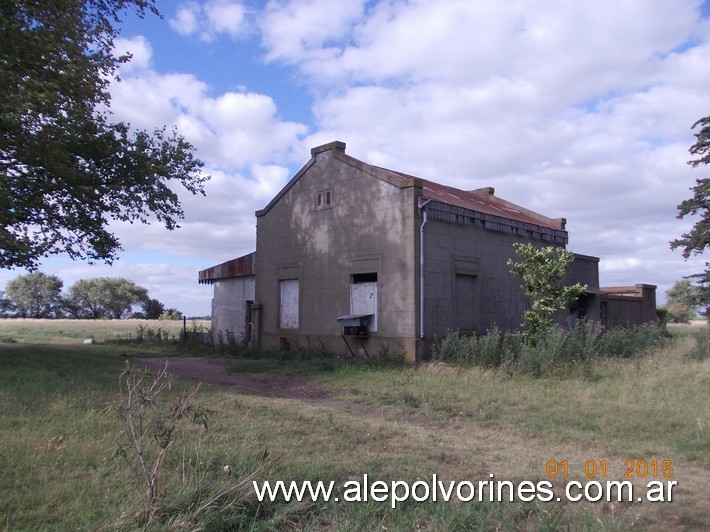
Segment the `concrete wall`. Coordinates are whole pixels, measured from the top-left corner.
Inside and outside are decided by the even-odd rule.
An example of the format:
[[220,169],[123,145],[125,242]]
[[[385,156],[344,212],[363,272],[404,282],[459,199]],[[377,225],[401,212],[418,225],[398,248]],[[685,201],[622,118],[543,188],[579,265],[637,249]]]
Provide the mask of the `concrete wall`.
[[[610,292],[601,294],[601,322],[608,327],[624,327],[653,322],[657,320],[656,301],[656,285],[638,284],[625,290],[624,287],[603,289]],[[626,295],[620,295],[626,290]]]
[[212,303],[212,333],[214,342],[218,342],[221,334],[223,341],[227,341],[228,335],[232,335],[238,342],[247,338],[248,309],[247,301],[254,301],[255,295],[255,279],[253,275],[219,280],[214,282],[214,293]]
[[[257,213],[256,300],[261,306],[261,346],[282,347],[297,345],[301,347],[324,348],[346,355],[351,353],[377,355],[385,346],[392,351],[406,351],[413,357],[416,334],[417,289],[414,233],[417,221],[417,197],[422,191],[415,186],[396,186],[373,175],[337,147],[314,152],[311,160],[264,210]],[[354,274],[373,273],[377,275],[377,331],[365,340],[349,339],[347,346],[341,335],[342,329],[336,321],[337,317],[351,313],[351,285]],[[294,329],[279,328],[279,280],[298,279],[300,292],[298,326]]]
[[[508,271],[507,260],[516,256],[512,244],[522,240],[518,237],[492,232],[479,227],[450,224],[431,220],[425,227],[424,245],[425,249],[425,304],[424,327],[426,338],[441,337],[454,328],[466,333],[484,333],[495,325],[504,330],[515,329],[519,327],[522,314],[528,303],[520,287],[520,281]],[[464,298],[470,298],[469,306],[471,313],[468,319],[464,315],[467,305]]]
[[[425,305],[424,328],[428,346],[434,338],[444,336],[450,330],[482,334],[495,326],[502,330],[514,330],[520,327],[523,312],[528,308],[529,303],[521,288],[521,280],[510,273],[507,263],[508,259],[518,259],[512,244],[519,242],[531,242],[537,245],[551,245],[546,242],[517,235],[491,231],[472,223],[468,225],[449,223],[434,220],[427,222],[424,236],[425,258]],[[563,281],[568,284],[580,283],[587,284],[592,291],[598,291],[598,258],[578,255]],[[591,319],[599,319],[599,307],[595,293],[588,293],[579,303],[584,306],[582,314]],[[581,313],[576,307],[573,312],[566,310],[558,312],[554,317],[559,324],[566,325]]]

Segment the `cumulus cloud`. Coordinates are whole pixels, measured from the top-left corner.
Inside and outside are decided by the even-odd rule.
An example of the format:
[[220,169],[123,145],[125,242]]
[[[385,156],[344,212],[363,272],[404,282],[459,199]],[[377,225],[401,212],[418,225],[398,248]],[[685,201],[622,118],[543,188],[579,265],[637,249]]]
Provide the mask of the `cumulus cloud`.
[[117,56],[130,55],[130,61],[122,65],[121,70],[125,73],[150,68],[153,52],[150,42],[144,36],[138,36],[131,38],[116,38],[114,42],[114,54]]
[[184,36],[197,36],[204,41],[211,41],[224,33],[233,39],[242,36],[248,30],[247,9],[239,2],[228,0],[210,0],[204,3],[192,2],[186,2],[179,5],[175,14],[169,21],[170,26],[177,32]]
[[146,71],[134,76],[130,75],[123,76],[121,82],[111,88],[113,110],[117,117],[141,129],[151,128],[158,124],[175,125],[183,136],[195,146],[200,157],[216,168],[238,169],[259,162],[278,160],[279,154],[288,151],[307,130],[306,126],[299,123],[281,120],[276,104],[270,96],[252,92],[228,92],[211,97],[208,85],[189,74],[162,74],[152,71]]
[[346,2],[334,2],[330,0],[272,0],[267,5],[260,17],[259,25],[269,60],[279,59],[290,63],[302,65],[322,60],[333,60],[333,54],[337,54],[343,43],[343,39],[348,39],[354,22],[359,21],[364,11],[365,0],[353,0]]

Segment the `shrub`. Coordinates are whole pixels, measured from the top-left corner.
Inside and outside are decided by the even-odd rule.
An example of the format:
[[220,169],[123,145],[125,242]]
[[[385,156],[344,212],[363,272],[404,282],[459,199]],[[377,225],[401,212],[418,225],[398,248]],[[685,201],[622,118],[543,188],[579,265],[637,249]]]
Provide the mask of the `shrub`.
[[[200,384],[178,395],[168,393],[172,382],[167,363],[155,373],[127,364],[119,380],[122,401],[116,407],[124,427],[123,440],[117,442],[116,454],[121,457],[132,474],[135,486],[142,500],[140,525],[148,526],[160,518],[166,518],[171,511],[181,513],[179,506],[167,501],[169,476],[163,474],[169,457],[190,424],[202,425],[206,432],[212,411],[194,403]],[[251,482],[260,475],[267,472],[277,460],[270,459],[266,449],[261,458],[262,464],[237,483],[231,482],[217,490],[204,491],[198,478],[206,473],[186,467],[183,453],[182,476],[194,477],[195,482],[186,483],[195,487],[194,492],[188,495],[190,503],[178,518],[191,529],[198,529],[195,525],[203,515],[211,511],[218,513],[233,510],[237,505],[241,506],[243,495],[251,489]]]
[[432,350],[432,359],[439,361],[462,365],[489,368],[504,366],[509,369],[536,376],[557,373],[573,365],[586,364],[598,357],[613,357],[628,358],[639,354],[661,344],[665,339],[665,331],[654,323],[631,328],[618,328],[606,329],[597,323],[582,321],[569,330],[556,326],[550,328],[533,343],[525,341],[524,335],[518,332],[501,332],[495,327],[482,336],[463,336],[454,330],[435,343]]
[[171,379],[167,371],[167,363],[161,370],[154,374],[126,363],[126,367],[119,380],[122,394],[125,399],[117,409],[126,428],[125,433],[128,441],[118,443],[118,453],[125,461],[134,476],[136,486],[144,503],[142,523],[147,524],[153,520],[161,506],[164,493],[161,481],[164,462],[171,449],[189,422],[199,422],[207,429],[208,410],[192,405],[200,385],[167,406],[158,404],[159,395],[171,386]]
[[460,335],[458,331],[449,332],[440,342],[435,342],[432,353],[433,359],[438,361],[489,368],[501,365],[503,358],[502,342],[504,335],[495,327],[484,335],[480,337],[474,336]]
[[469,359],[470,343],[470,338],[465,336],[461,336],[458,331],[450,331],[440,340],[435,341],[432,350],[432,358],[437,361],[464,364]]
[[686,304],[680,303],[670,303],[666,306],[667,314],[667,320],[671,323],[689,323],[694,316],[692,308]]

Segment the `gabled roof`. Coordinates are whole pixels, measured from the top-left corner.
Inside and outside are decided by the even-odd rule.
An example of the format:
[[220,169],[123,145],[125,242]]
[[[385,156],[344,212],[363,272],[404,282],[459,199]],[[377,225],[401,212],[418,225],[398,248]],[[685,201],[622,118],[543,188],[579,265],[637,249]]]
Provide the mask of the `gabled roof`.
[[309,161],[272,200],[264,209],[256,212],[256,216],[263,216],[286,193],[315,162],[318,155],[331,150],[333,157],[379,179],[401,188],[416,186],[422,187],[423,197],[447,205],[523,223],[530,224],[557,231],[564,231],[566,222],[564,218],[553,219],[502,199],[494,196],[494,189],[490,187],[466,191],[396,171],[372,165],[345,154],[346,143],[335,141],[328,144],[316,147],[311,150],[312,157]]
[[198,272],[198,283],[203,284],[212,284],[218,280],[243,276],[254,275],[255,252],[236,258]]
[[[423,185],[423,193],[424,199],[430,199],[448,205],[512,220],[538,225],[557,230],[564,230],[566,222],[565,218],[552,219],[523,207],[494,196],[494,187],[486,187],[470,191],[466,191],[424,179],[420,179]],[[403,173],[376,167],[407,182],[417,178]]]
[[[400,188],[421,187],[423,199],[456,208],[481,214],[489,218],[493,230],[511,231],[508,226],[501,229],[500,224],[495,224],[496,219],[512,220],[517,226],[513,230],[526,231],[526,234],[541,232],[547,240],[565,244],[567,237],[564,218],[553,219],[502,199],[494,195],[494,188],[488,187],[466,191],[403,173],[372,165],[345,154],[346,143],[335,141],[328,144],[316,147],[311,150],[311,158],[271,201],[265,208],[256,212],[257,217],[265,215],[307,171],[316,161],[319,154],[330,151],[333,157],[374,177]],[[206,269],[199,272],[198,282],[202,284],[211,284],[218,280],[243,276],[254,275],[255,252]]]

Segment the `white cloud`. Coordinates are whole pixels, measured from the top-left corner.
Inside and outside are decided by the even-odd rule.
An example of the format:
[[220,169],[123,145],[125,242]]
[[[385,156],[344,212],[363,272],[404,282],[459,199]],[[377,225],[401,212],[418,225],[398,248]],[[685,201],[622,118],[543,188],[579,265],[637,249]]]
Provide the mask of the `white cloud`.
[[180,3],[174,16],[169,21],[170,26],[177,32],[184,36],[190,36],[197,35],[202,41],[212,41],[223,33],[233,38],[241,37],[248,30],[247,9],[239,2],[228,0],[209,0],[203,3],[193,2]]
[[189,2],[178,6],[175,16],[169,20],[170,26],[181,35],[191,35],[197,32],[199,28],[199,21],[200,9],[199,5],[193,2]]
[[215,33],[226,33],[233,37],[237,37],[244,31],[246,10],[239,2],[221,1],[216,1],[208,2],[204,7],[205,14],[210,26]]
[[122,65],[120,69],[124,72],[131,72],[137,70],[141,70],[150,68],[153,53],[152,46],[144,36],[137,36],[129,39],[125,38],[116,38],[114,42],[114,53],[118,56],[130,54],[131,58],[129,62]]
[[175,125],[183,136],[197,148],[198,156],[215,168],[238,169],[255,163],[271,161],[290,149],[307,130],[306,125],[281,120],[276,106],[272,98],[263,94],[243,92],[228,92],[214,97],[210,96],[208,86],[189,74],[161,74],[151,71],[146,71],[134,76],[130,75],[123,76],[120,83],[112,86],[112,108],[117,118],[129,122],[136,128],[149,129],[158,124]]
[[363,12],[365,0],[350,0],[346,2],[334,2],[330,0],[271,0],[260,17],[260,27],[268,59],[278,59],[294,63],[301,63],[309,60],[332,59],[332,55],[343,38],[347,39],[353,22],[357,21]]
[[[254,92],[229,92],[213,95],[209,86],[193,75],[184,73],[160,73],[152,69],[149,53],[141,68],[121,68],[121,82],[111,85],[112,109],[115,119],[129,122],[134,128],[151,130],[158,125],[177,126],[179,133],[195,146],[197,156],[206,163],[204,172],[212,176],[205,186],[206,196],[194,196],[176,187],[186,217],[172,233],[155,221],[150,225],[111,222],[110,228],[117,235],[125,250],[112,266],[77,263],[68,267],[55,266],[54,270],[70,284],[72,279],[103,275],[127,277],[150,289],[151,296],[190,314],[205,314],[209,312],[210,290],[196,286],[198,270],[255,250],[255,211],[263,208],[291,177],[291,171],[285,165],[307,131],[306,124],[281,120],[276,104],[270,96]],[[138,37],[125,43],[143,45],[143,50],[152,50],[146,38]],[[305,163],[309,155],[298,152]]]

